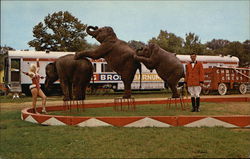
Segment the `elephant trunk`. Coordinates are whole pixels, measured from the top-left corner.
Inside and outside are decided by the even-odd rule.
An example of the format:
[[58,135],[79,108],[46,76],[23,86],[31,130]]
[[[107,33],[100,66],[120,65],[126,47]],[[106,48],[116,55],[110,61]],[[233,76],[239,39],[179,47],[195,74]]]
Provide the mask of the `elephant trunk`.
[[45,89],[48,90],[49,88],[49,82],[47,78],[46,77],[45,82],[44,86],[45,84]]
[[143,47],[140,48],[136,50],[136,55],[138,56],[142,56],[143,55],[142,50],[143,52]]
[[45,80],[44,87],[45,85],[45,90],[49,91],[50,90],[53,88],[53,84],[57,79],[58,81],[58,78],[52,79],[46,78]]
[[95,37],[97,32],[96,30],[99,28],[97,26],[93,27],[94,26],[88,26],[86,30],[87,33],[93,37]]
[[46,78],[45,81],[44,86],[45,84],[45,89],[48,89],[46,90],[50,89],[51,85],[52,86],[54,81],[53,81],[50,79]]

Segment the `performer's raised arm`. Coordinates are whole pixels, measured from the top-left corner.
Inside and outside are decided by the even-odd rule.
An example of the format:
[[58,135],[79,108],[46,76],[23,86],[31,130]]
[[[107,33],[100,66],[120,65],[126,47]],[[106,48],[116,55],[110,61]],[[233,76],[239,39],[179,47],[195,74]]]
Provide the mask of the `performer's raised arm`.
[[40,69],[39,58],[36,59],[37,65],[37,73],[38,73]]
[[33,78],[35,74],[31,72],[26,72],[22,71],[22,73],[23,73],[31,78]]
[[22,71],[23,74],[28,75],[30,74],[27,72]]

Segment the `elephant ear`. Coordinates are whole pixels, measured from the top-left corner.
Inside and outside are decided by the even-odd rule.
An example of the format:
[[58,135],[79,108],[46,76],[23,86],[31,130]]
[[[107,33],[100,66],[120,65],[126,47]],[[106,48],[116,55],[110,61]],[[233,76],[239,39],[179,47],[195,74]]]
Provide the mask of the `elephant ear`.
[[136,50],[137,52],[140,51],[141,51],[145,48],[142,47]]
[[149,49],[151,56],[158,52],[159,50],[159,46],[158,45],[154,43],[150,43],[149,45]]
[[106,32],[107,30],[108,35],[112,37],[116,37],[116,35],[112,27],[107,27],[106,30],[107,28]]
[[54,73],[57,74],[56,61],[53,63],[52,64]]
[[144,48],[142,47],[137,49],[136,50],[136,55],[139,55],[140,52],[143,51]]
[[54,63],[50,63],[46,66],[46,70],[49,69],[55,74],[57,74],[56,63],[57,62],[52,62]]

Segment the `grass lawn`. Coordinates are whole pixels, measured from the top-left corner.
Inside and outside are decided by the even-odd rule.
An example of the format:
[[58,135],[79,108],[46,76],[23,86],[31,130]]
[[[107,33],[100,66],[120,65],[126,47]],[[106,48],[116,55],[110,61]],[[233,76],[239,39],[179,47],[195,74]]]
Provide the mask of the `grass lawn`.
[[43,126],[23,121],[20,118],[20,110],[2,110],[0,118],[0,139],[1,144],[0,149],[0,158],[18,159],[43,158],[194,158],[247,158],[250,154],[250,129],[232,129],[220,127],[208,128],[209,127],[193,128],[178,127],[164,128],[134,128],[112,127],[107,127],[87,128],[72,126]]
[[[49,115],[57,115],[84,116],[166,116],[187,115],[249,115],[250,113],[250,104],[246,102],[240,102],[236,103],[234,102],[212,103],[208,103],[204,102],[206,103],[201,103],[201,112],[197,113],[198,112],[190,112],[191,108],[190,102],[185,108],[189,108],[186,110],[180,110],[180,104],[177,105],[177,110],[173,104],[170,109],[169,109],[168,105],[164,104],[139,105],[136,106],[136,111],[115,111],[114,112],[113,107],[93,108],[88,108],[83,111],[80,108],[80,111],[77,111],[77,109],[72,109],[70,113],[70,111],[59,111],[49,112]],[[126,106],[125,109],[127,108]]]
[[[19,105],[25,101],[31,101],[30,97],[22,98],[22,101],[15,100],[16,104],[11,102],[11,98],[3,99],[1,96],[0,127],[0,159],[20,159],[43,158],[129,158],[248,158],[250,155],[250,129],[237,129],[218,127],[208,128],[210,127],[192,128],[179,127],[161,128],[134,128],[112,127],[106,127],[88,128],[73,126],[44,126],[23,121],[20,118],[22,106],[14,106]],[[116,112],[111,108],[96,108],[86,109],[82,115],[89,116],[99,116],[136,115],[133,113],[144,115],[190,115],[194,114],[205,115],[210,115],[249,114],[249,104],[244,102],[238,102],[236,103],[202,103],[201,112],[197,113],[192,113],[188,111],[174,110],[165,110],[164,105],[151,105],[137,106],[136,112]],[[99,96],[88,96],[87,99],[115,98],[111,95]],[[164,94],[146,95],[139,95],[135,98],[146,97],[164,97]],[[61,100],[63,97],[49,97],[48,100]],[[13,104],[11,109],[7,109],[8,104]],[[60,112],[50,112],[55,113],[60,114]]]
[[[165,91],[143,91],[133,91],[133,97],[138,98],[166,98],[171,96],[171,94],[169,92]],[[87,100],[104,99],[112,99],[116,97],[121,97],[123,94],[123,92],[114,92],[116,93],[101,94],[97,95],[93,95],[87,94],[86,97]],[[20,99],[12,99],[12,96],[0,96],[1,103],[7,103],[12,102],[19,103],[28,102],[32,101],[32,97],[30,96],[21,96]],[[47,101],[62,101],[63,97],[64,96],[48,96],[47,99]]]

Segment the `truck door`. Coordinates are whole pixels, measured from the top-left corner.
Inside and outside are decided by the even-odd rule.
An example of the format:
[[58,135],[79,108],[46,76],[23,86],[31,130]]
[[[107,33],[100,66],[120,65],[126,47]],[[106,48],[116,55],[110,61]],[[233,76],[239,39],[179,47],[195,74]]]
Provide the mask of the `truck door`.
[[20,93],[22,91],[21,88],[21,59],[19,58],[9,58],[9,69],[8,73],[9,71],[8,81],[9,79],[8,84],[9,84],[8,86],[10,90],[10,92],[16,93]]
[[10,82],[20,82],[20,59],[16,59],[12,58],[14,59],[9,59],[11,60],[10,65],[11,66],[10,69]]

